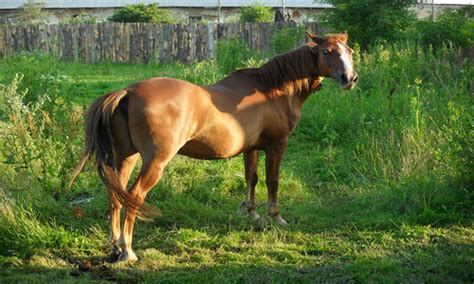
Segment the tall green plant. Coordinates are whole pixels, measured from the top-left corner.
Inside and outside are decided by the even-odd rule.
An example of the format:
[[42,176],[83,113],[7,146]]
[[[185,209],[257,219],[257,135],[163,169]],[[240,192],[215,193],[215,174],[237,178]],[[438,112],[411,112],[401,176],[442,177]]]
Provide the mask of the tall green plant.
[[227,74],[234,70],[238,68],[244,67],[246,61],[249,57],[250,53],[246,45],[238,39],[232,39],[228,40],[222,40],[218,42],[217,47],[216,58],[219,69],[223,74]]
[[72,17],[68,18],[61,22],[63,24],[95,24],[97,21],[97,17],[96,17],[93,15],[85,12],[81,12],[79,15]]
[[121,8],[115,12],[109,19],[110,21],[115,22],[136,22],[159,23],[173,23],[174,21],[170,11],[168,10],[159,8],[158,4],[151,4],[147,5],[143,4],[136,4],[132,5],[127,5]]
[[16,172],[16,177],[21,177],[21,173],[33,178],[40,183],[41,188],[56,194],[63,189],[68,177],[69,170],[75,166],[75,153],[79,150],[78,135],[82,127],[79,110],[73,111],[63,98],[39,94],[34,102],[26,103],[25,98],[30,91],[28,88],[20,89],[23,75],[16,75],[11,83],[0,88],[1,128],[0,135],[2,143],[0,150],[1,162],[7,165]]
[[300,39],[304,37],[305,33],[305,26],[298,26],[296,27],[287,27],[282,29],[275,32],[271,39],[274,54],[280,54],[291,50],[298,46]]
[[382,1],[376,0],[325,0],[334,6],[324,18],[327,24],[336,31],[342,31],[347,30],[350,36],[351,41],[359,43],[364,48],[371,44],[380,41],[391,41],[399,39],[404,36],[403,32],[412,25],[415,19],[414,14],[408,9],[418,1],[414,0],[386,0]]
[[[39,95],[47,93],[50,97],[57,97],[60,90],[64,91],[68,84],[68,77],[62,74],[59,67],[60,63],[59,59],[46,53],[26,53],[26,52],[4,59],[0,66],[3,72],[1,80],[4,84],[8,84],[13,81],[14,81],[17,73],[24,75],[21,80],[17,82],[19,90],[30,90],[25,93],[23,100],[26,103],[34,102],[39,99]],[[0,108],[0,114],[2,111]]]
[[29,25],[36,24],[42,24],[46,23],[50,14],[44,10],[45,4],[40,2],[29,2],[22,5],[18,11],[16,18],[16,22],[19,24],[25,24]]
[[432,46],[436,48],[440,48],[447,43],[451,43],[456,46],[467,47],[474,42],[474,7],[467,7],[457,10],[445,10],[433,21],[430,19],[419,20],[411,30],[410,35],[411,39],[420,41],[425,47]]
[[257,2],[247,6],[241,7],[239,16],[240,22],[254,22],[258,23],[263,22],[269,22],[273,21],[273,17],[272,8],[270,7],[265,6],[261,5]]

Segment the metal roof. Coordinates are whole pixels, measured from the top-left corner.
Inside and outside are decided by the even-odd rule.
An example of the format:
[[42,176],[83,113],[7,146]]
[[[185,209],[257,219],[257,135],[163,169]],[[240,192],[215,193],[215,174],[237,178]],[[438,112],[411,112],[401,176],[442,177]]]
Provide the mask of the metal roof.
[[[157,3],[162,7],[203,7],[214,8],[218,6],[219,2],[221,7],[237,7],[250,5],[255,3],[255,0],[173,0],[35,0],[36,3],[40,2],[45,4],[45,8],[110,8],[121,7],[126,5],[143,3],[146,4]],[[284,0],[286,7],[297,8],[328,8],[332,5],[313,0]],[[0,0],[0,9],[16,9],[20,7],[24,4],[33,1],[29,0]],[[276,7],[282,7],[282,0],[259,0],[258,3],[265,6]]]

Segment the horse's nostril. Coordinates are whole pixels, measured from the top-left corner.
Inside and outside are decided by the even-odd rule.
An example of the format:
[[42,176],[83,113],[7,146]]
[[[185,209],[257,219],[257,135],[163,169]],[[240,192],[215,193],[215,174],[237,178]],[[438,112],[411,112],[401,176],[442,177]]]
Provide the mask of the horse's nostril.
[[341,77],[341,82],[344,86],[345,85],[349,82],[348,78],[346,74],[342,74]]
[[358,76],[357,75],[353,78],[353,82],[356,83],[358,80]]

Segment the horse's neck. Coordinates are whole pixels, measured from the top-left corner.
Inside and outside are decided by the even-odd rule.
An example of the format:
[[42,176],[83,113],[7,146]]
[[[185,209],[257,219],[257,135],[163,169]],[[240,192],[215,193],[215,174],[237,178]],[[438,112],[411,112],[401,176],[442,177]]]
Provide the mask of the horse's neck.
[[287,97],[287,100],[292,108],[298,108],[299,111],[303,104],[312,93],[320,89],[322,85],[321,84],[324,77],[310,77],[312,78],[307,78],[290,81],[285,82],[283,86],[277,90],[278,95]]
[[320,72],[318,66],[314,53],[309,46],[303,46],[285,54],[276,56],[261,67],[256,69],[256,72],[260,78],[263,89],[267,89],[270,96],[277,94],[279,96],[283,95],[300,107],[312,92],[316,91],[321,86],[322,77],[319,76]]

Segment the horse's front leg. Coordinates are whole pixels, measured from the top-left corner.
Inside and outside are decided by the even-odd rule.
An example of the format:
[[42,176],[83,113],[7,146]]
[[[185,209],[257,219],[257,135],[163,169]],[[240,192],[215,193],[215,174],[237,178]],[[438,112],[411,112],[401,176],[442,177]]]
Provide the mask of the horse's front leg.
[[285,138],[274,142],[269,145],[266,150],[266,183],[268,190],[268,204],[267,209],[268,215],[272,217],[278,224],[282,225],[286,225],[287,223],[281,216],[280,214],[278,202],[279,171],[282,158],[287,146],[288,139],[286,136]]
[[260,217],[256,210],[257,206],[255,191],[256,186],[258,181],[258,150],[245,151],[244,153],[245,173],[245,177],[248,189],[247,193],[246,200],[241,203],[240,207],[244,209],[248,212],[249,219],[253,222],[258,220]]

